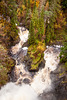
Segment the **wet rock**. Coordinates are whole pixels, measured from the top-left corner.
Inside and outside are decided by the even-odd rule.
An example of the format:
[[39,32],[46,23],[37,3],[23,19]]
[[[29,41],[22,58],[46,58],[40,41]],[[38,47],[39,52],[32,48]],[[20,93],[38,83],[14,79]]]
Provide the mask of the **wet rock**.
[[[16,82],[16,84],[29,83],[31,82],[32,78],[31,72],[30,74],[24,64],[19,64],[21,65],[15,65],[15,66],[11,74],[12,74],[11,77],[11,81]],[[28,79],[28,80],[27,81],[27,79]]]
[[11,72],[10,77],[10,81],[14,82],[18,81],[16,80],[21,76],[18,74],[19,72],[17,74],[17,69],[14,67]]
[[28,47],[29,46],[28,41],[24,43],[22,47]]
[[56,87],[55,92],[57,100],[67,100],[67,83],[63,84],[61,83]]
[[28,84],[30,83],[30,80],[27,78],[26,77],[23,81],[23,83]]
[[13,54],[13,55],[18,53],[23,44],[23,41],[20,41],[20,42],[11,48],[11,54]]
[[41,100],[57,100],[54,93],[52,92],[47,92],[49,93],[45,93],[41,94],[40,99]]
[[20,48],[18,52],[16,54],[12,54],[12,58],[17,61],[17,65],[18,65],[24,61],[24,57],[27,53],[27,49],[26,47],[24,51],[24,48]]
[[51,72],[51,79],[54,85],[54,89],[55,89],[54,93],[56,97],[56,100],[66,100],[67,98],[67,76],[64,66],[63,68],[63,64],[59,64],[58,68],[53,72]]
[[39,69],[41,69],[45,67],[45,63],[44,58],[39,65]]

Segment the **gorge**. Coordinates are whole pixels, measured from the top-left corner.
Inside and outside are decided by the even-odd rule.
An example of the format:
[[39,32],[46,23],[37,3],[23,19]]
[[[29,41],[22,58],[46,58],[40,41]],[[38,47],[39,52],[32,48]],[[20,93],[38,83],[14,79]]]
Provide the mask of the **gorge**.
[[61,46],[56,45],[52,46],[46,46],[46,50],[44,52],[44,60],[45,66],[42,68],[38,70],[40,71],[35,72],[33,76],[33,73],[28,70],[26,65],[25,64],[26,62],[24,60],[24,56],[28,55],[27,54],[28,47],[22,47],[24,43],[28,40],[29,32],[28,30],[23,27],[18,27],[19,29],[19,34],[18,32],[20,40],[18,44],[17,44],[11,48],[11,53],[13,58],[16,62],[16,64],[13,70],[13,77],[10,78],[10,82],[3,86],[0,91],[0,100],[59,100],[61,99],[57,99],[56,95],[55,94],[55,89],[59,83],[56,82],[58,82],[57,80],[56,71],[59,67],[60,57],[59,59],[60,50]]

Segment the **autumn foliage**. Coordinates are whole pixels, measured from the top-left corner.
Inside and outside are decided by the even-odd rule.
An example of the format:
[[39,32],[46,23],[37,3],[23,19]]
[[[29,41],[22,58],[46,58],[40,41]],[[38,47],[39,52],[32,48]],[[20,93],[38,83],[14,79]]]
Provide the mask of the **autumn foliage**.
[[[31,66],[30,70],[36,70],[43,59],[43,52],[46,48],[45,49],[45,45],[49,44],[48,45],[55,43],[55,44],[58,43],[63,44],[63,42],[67,42],[67,38],[66,33],[67,35],[66,23],[66,19],[67,13],[65,13],[67,5],[66,2],[66,0],[0,0],[0,36],[1,40],[0,41],[0,45],[2,45],[6,47],[6,48],[10,48],[11,46],[16,44],[16,41],[17,43],[19,39],[18,36],[18,32],[17,25],[25,26],[25,27],[29,29],[29,36],[28,43],[29,47],[28,52],[29,55],[32,60]],[[5,65],[2,64],[3,60],[1,63],[0,61],[0,67],[2,67],[0,71],[4,73],[4,77],[1,72],[1,74],[3,80],[5,75],[5,82],[3,82],[3,84],[7,82],[8,80],[8,78],[6,74],[8,73],[7,69],[9,69],[8,67],[11,66],[12,68],[13,64],[13,62],[10,58],[9,62],[4,56],[5,59],[4,62],[7,60],[7,64],[5,68],[4,70],[4,67]],[[64,54],[64,49],[62,49],[62,50]],[[12,62],[12,66],[11,65],[10,61]],[[66,45],[63,47],[66,48]],[[0,50],[1,53],[3,51],[1,50]],[[6,53],[8,51],[7,49]],[[7,58],[9,59],[8,56]],[[9,66],[8,65],[9,63]]]

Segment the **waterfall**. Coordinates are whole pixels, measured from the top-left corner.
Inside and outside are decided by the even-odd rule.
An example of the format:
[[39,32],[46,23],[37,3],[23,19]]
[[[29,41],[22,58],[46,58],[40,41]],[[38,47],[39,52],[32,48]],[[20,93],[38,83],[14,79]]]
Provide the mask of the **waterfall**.
[[16,54],[19,50],[19,49],[23,47],[22,46],[28,39],[29,31],[23,27],[18,27],[19,31],[18,36],[19,34],[20,42],[19,43],[12,47],[12,54]]
[[[45,64],[44,68],[41,69],[37,72],[36,73],[33,78],[32,76],[31,78],[31,76],[28,70],[25,69],[25,63],[23,62],[22,61],[25,55],[27,55],[27,53],[28,47],[22,47],[23,44],[28,40],[29,32],[28,30],[23,27],[18,27],[19,29],[19,33],[18,33],[20,38],[20,42],[11,48],[11,52],[14,60],[15,59],[16,60],[16,64],[15,66],[14,73],[17,77],[15,82],[10,82],[3,86],[0,91],[0,100],[41,100],[37,97],[44,92],[47,93],[53,90],[54,89],[54,85],[52,80],[50,76],[50,73],[56,70],[58,66],[60,59],[59,60],[60,49],[58,47],[54,47],[48,46],[46,50],[44,52],[44,56]],[[25,78],[28,82],[29,81],[26,85],[24,82]],[[18,83],[22,82],[21,83],[21,84]]]
[[55,48],[51,47],[47,47],[49,48],[45,50],[44,53],[44,59],[46,62],[45,63],[45,67],[36,74],[31,84],[31,85],[34,89],[34,91],[35,89],[37,93],[40,94],[44,92],[48,92],[52,90],[54,86],[53,87],[52,81],[50,77],[51,70],[52,71],[54,71],[57,67],[60,60],[59,57],[60,51]]
[[0,100],[37,100],[37,95],[33,89],[28,85],[23,84],[22,86],[19,85],[15,85],[15,83],[8,83],[7,85],[3,87],[0,91]]

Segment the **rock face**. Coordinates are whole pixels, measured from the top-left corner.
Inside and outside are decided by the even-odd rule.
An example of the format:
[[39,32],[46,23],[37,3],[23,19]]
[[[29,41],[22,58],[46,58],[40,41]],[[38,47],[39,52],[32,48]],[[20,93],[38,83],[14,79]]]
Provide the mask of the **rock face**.
[[57,70],[53,73],[50,74],[52,75],[50,76],[55,75],[55,82],[54,80],[55,88],[55,95],[57,99],[58,100],[66,100],[67,98],[67,73],[65,69],[65,67],[64,69],[62,64],[60,64]]
[[38,97],[40,97],[40,100],[57,100],[55,96],[55,93],[50,91],[51,92],[45,93],[44,93]]

